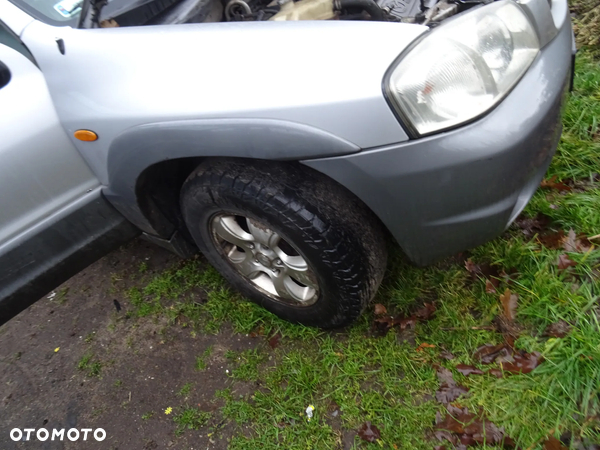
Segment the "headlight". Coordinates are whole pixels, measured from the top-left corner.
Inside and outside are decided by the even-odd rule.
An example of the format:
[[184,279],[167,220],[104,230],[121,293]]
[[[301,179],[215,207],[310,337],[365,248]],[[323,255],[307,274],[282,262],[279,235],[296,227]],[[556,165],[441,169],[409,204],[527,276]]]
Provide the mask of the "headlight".
[[539,43],[536,32],[521,8],[511,1],[504,0],[464,13],[434,29],[405,56],[392,71],[387,82],[388,94],[398,111],[421,136],[472,120],[489,110],[503,98],[527,70],[539,51]]

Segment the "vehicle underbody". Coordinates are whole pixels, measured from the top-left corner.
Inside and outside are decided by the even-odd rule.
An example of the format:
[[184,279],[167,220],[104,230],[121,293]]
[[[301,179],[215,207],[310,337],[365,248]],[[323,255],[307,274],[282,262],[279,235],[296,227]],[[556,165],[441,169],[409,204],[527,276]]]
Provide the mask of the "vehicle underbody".
[[447,18],[479,4],[488,3],[492,0],[297,0],[117,0],[110,2],[106,0],[82,0],[73,6],[82,8],[80,27],[85,28],[213,22],[274,21],[297,20],[363,20],[414,23],[433,27]]

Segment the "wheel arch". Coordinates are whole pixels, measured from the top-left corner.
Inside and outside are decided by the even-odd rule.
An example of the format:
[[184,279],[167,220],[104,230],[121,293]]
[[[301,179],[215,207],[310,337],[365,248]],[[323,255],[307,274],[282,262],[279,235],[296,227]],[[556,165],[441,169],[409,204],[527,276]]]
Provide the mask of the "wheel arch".
[[[283,161],[311,171],[318,172],[298,162],[302,160],[356,153],[361,150],[356,145],[322,130],[292,122],[268,119],[212,119],[175,121],[141,125],[130,129],[118,136],[110,145],[107,162],[109,184],[104,189],[104,196],[127,218],[148,235],[168,240],[179,230],[184,236],[188,235],[179,207],[180,189],[188,175],[203,161],[214,158],[225,158]],[[321,175],[330,179],[332,183],[340,184],[325,175]]]

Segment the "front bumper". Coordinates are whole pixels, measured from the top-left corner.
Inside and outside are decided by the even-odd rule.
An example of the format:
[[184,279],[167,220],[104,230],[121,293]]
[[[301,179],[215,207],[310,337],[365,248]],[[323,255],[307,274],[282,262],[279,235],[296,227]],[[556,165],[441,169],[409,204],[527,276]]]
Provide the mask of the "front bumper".
[[418,264],[428,264],[442,257],[482,244],[502,233],[521,211],[539,186],[558,144],[561,130],[561,109],[566,89],[569,85],[572,50],[572,32],[570,22],[567,18],[555,38],[544,47],[526,74],[507,97],[492,111],[480,120],[455,130],[408,142],[364,151],[351,155],[302,162],[335,179],[362,199],[384,223],[411,260]]

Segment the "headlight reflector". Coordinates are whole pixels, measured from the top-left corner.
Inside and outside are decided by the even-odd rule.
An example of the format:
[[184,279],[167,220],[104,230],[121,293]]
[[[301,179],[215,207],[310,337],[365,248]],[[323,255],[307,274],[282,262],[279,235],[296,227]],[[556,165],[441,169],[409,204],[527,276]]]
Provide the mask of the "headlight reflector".
[[390,97],[402,116],[407,119],[417,132],[422,135],[431,133],[463,123],[479,116],[489,110],[503,98],[518,81],[530,66],[539,51],[539,43],[537,34],[521,8],[510,0],[502,0],[465,13],[435,28],[410,51],[392,71],[388,86]]

